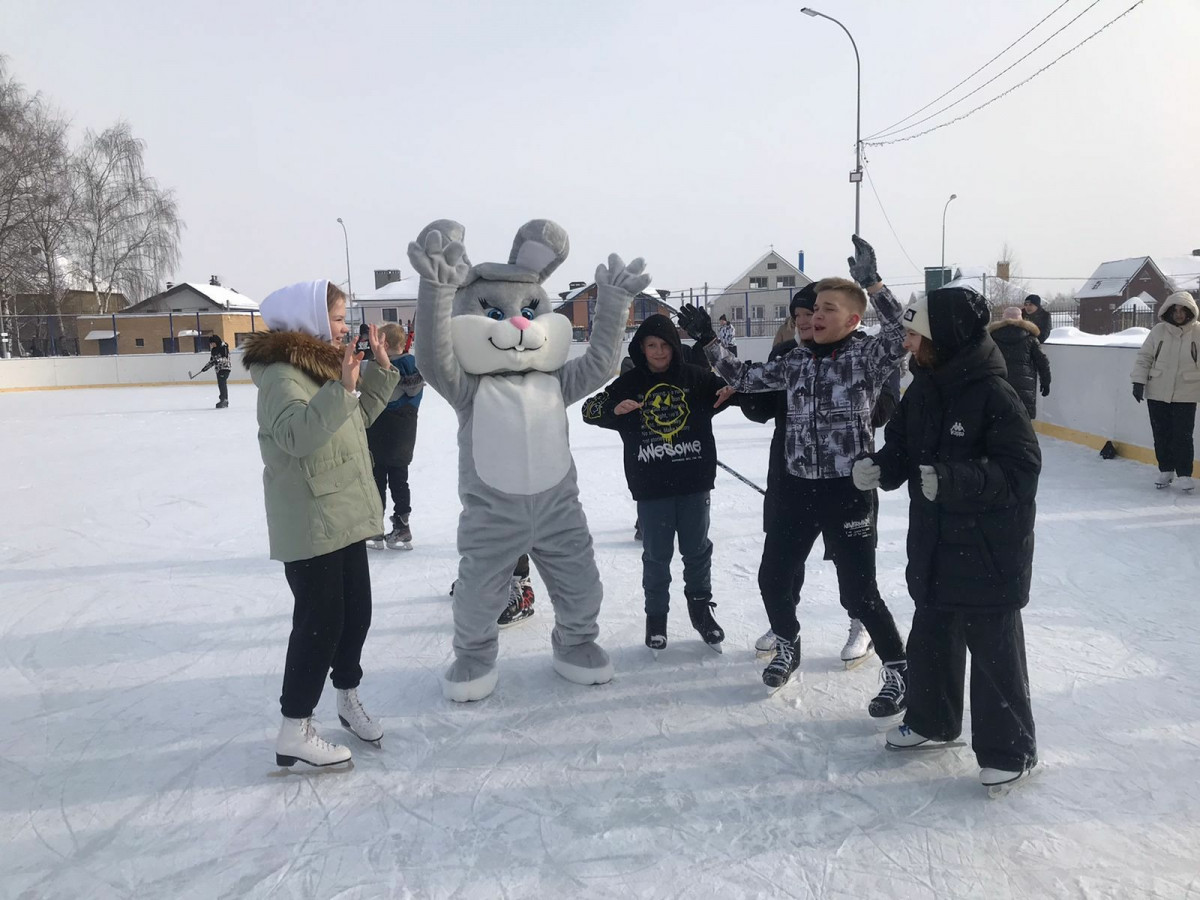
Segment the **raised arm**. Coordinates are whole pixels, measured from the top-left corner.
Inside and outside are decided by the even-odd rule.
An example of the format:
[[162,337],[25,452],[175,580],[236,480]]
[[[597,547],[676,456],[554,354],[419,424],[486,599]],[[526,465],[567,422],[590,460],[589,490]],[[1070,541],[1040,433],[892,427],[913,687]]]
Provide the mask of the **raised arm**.
[[465,231],[461,225],[450,220],[438,220],[425,227],[408,249],[409,259],[420,277],[416,318],[416,331],[419,337],[415,347],[417,364],[426,382],[456,408],[466,405],[472,396],[475,382],[461,367],[454,355],[452,343],[450,321],[454,295],[465,279],[470,266],[462,241]]
[[556,372],[561,384],[564,403],[568,405],[586,396],[608,380],[617,368],[631,300],[650,283],[651,277],[644,270],[644,261],[639,257],[626,266],[618,255],[610,254],[607,267],[603,263],[596,269],[597,296],[596,311],[588,349],[583,355],[567,362]]

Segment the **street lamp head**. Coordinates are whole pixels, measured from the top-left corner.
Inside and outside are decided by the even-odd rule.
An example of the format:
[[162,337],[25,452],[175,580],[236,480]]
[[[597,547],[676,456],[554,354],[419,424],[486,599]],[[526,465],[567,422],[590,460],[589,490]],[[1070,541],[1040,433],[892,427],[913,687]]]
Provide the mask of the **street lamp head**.
[[338,217],[336,221],[340,224],[344,224],[343,221],[344,220],[340,217]]
[[957,194],[953,193],[952,193],[949,199],[952,200],[957,198]]
[[821,14],[810,8],[806,7],[801,9],[801,12],[806,15],[812,17],[816,17]]

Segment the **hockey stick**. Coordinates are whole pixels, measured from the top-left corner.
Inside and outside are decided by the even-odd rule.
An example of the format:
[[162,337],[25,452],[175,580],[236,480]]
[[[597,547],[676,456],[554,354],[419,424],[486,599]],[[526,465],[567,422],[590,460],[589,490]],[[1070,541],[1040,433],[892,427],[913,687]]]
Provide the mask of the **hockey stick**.
[[719,460],[717,460],[716,465],[743,483],[752,488],[764,496],[766,496],[766,491],[762,488]]
[[188,373],[190,381],[191,380],[195,378],[199,373],[200,372],[193,374],[189,369]]

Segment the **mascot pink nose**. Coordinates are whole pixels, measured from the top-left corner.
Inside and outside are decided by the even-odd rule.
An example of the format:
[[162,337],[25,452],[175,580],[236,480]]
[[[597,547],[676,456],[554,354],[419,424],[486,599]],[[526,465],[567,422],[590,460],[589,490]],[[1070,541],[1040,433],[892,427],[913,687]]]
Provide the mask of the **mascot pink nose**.
[[516,316],[509,319],[510,322],[520,331],[524,331],[531,325],[531,321],[523,316]]

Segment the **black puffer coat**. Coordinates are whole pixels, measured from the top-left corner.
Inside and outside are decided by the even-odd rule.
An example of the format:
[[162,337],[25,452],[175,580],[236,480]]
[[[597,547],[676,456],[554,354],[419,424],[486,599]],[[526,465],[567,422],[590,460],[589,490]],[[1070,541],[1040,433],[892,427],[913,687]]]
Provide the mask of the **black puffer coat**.
[[[987,308],[941,300],[934,291],[929,300],[930,326],[940,363],[933,371],[913,365],[914,378],[885,432],[885,447],[873,456],[881,468],[881,486],[888,491],[908,481],[910,498],[907,583],[917,606],[985,612],[1025,607],[1028,600],[1034,544],[1035,497],[1041,464],[1040,450],[1029,419],[1018,396],[1006,379],[1001,352],[986,332]],[[919,465],[933,465],[939,483],[934,502],[926,499],[922,491]]]
[[992,323],[989,327],[989,333],[1003,356],[1007,369],[1007,379],[1017,392],[1031,419],[1036,418],[1036,400],[1040,381],[1042,388],[1048,388],[1051,380],[1049,362],[1037,338],[1037,327],[1028,321],[1007,319]]
[[[769,523],[779,520],[776,508],[780,501],[784,473],[786,472],[785,447],[787,400],[785,391],[743,395],[740,399],[743,414],[752,421],[762,424],[774,421],[775,425],[769,450],[766,493],[763,504],[763,531],[767,532]],[[768,361],[787,354],[798,345],[794,338],[775,345],[769,353]]]
[[1029,322],[1038,329],[1036,337],[1040,345],[1045,343],[1049,336],[1052,329],[1052,320],[1051,316],[1045,309],[1038,305],[1035,311],[1031,314],[1023,314],[1023,321]]

